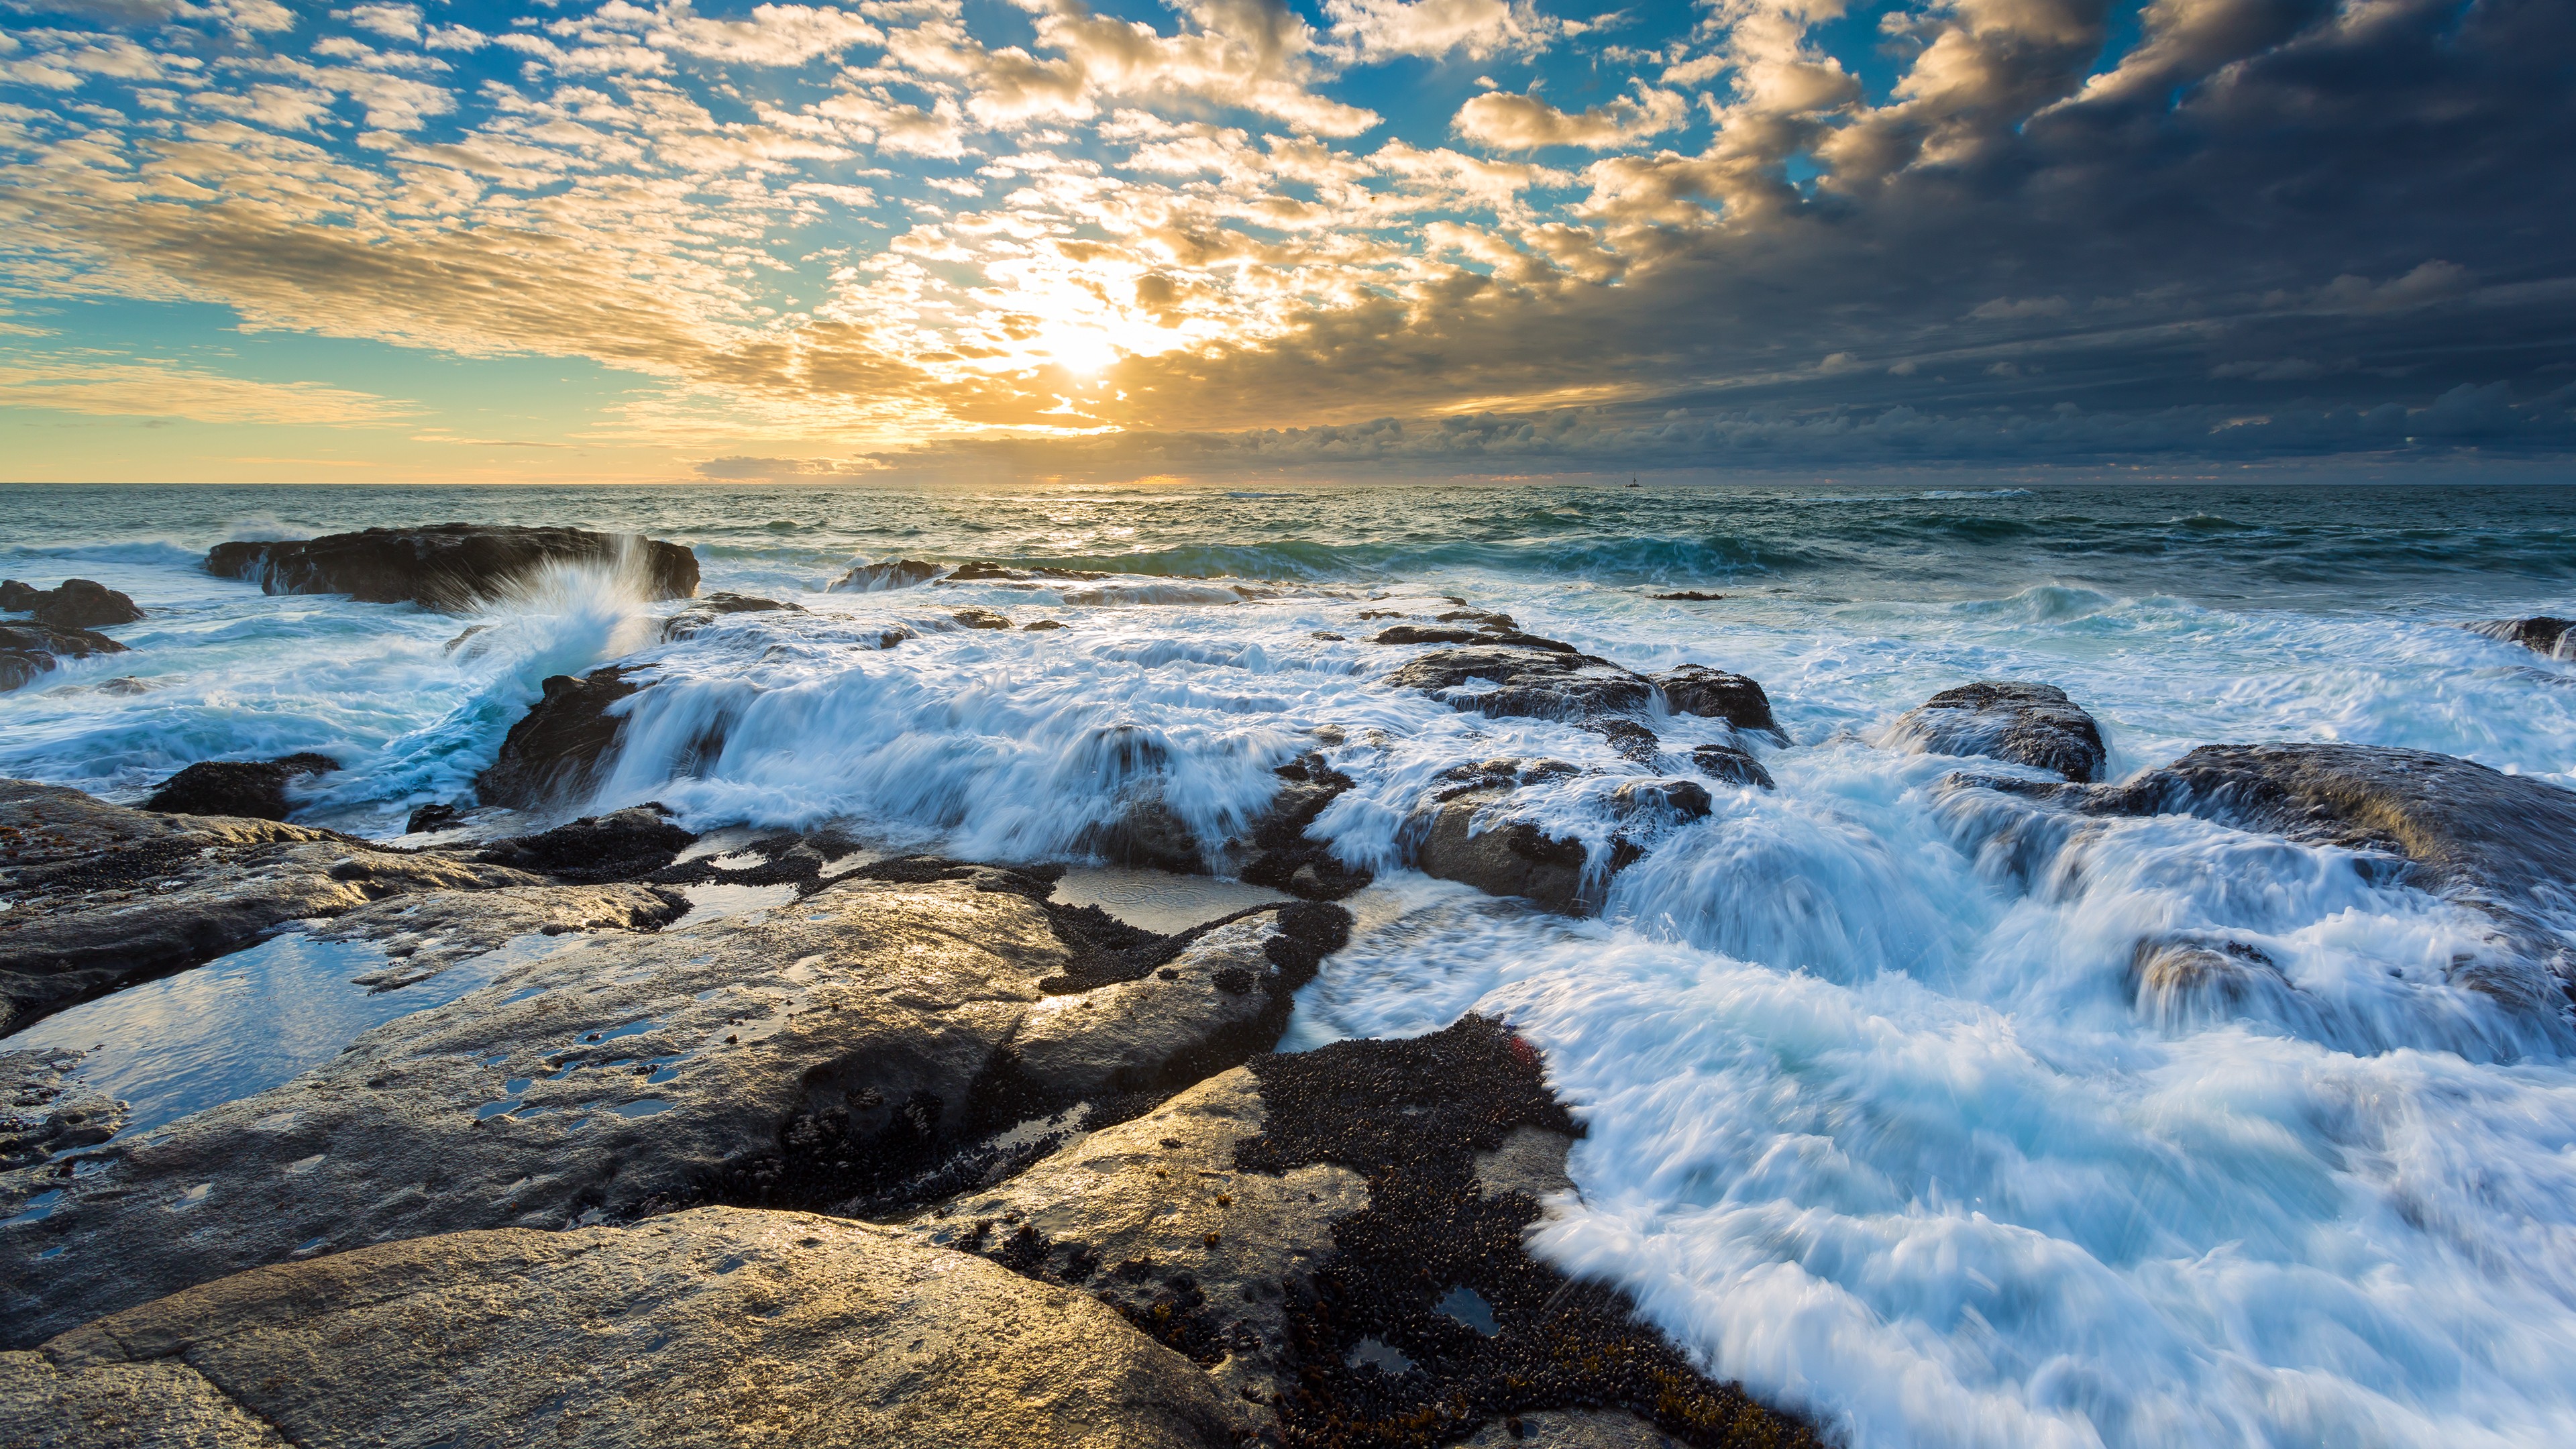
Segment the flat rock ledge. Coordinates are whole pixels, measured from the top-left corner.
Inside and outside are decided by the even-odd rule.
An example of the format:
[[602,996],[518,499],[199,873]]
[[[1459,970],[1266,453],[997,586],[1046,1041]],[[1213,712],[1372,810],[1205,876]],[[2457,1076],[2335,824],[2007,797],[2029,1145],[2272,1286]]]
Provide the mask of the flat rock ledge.
[[2097,722],[2058,687],[2034,683],[1983,681],[1936,693],[1925,704],[1900,716],[1887,731],[1886,744],[1920,753],[1983,756],[2054,772],[2073,782],[2088,783],[2100,779],[2107,763],[2107,753]]
[[61,1334],[32,1351],[0,1353],[0,1415],[13,1445],[54,1446],[363,1446],[440,1444],[626,1446],[1083,1446],[1101,1449],[1217,1449],[1230,1443],[1224,1407],[1206,1376],[1090,1298],[882,1228],[810,1215],[709,1207],[624,1228],[474,1231],[417,1238],[231,1276]]

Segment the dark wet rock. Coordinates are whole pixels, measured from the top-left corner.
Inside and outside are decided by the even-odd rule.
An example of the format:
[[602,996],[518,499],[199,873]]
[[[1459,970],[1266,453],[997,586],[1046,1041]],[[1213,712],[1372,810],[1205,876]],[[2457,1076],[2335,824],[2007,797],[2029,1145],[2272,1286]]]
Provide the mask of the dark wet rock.
[[2257,947],[2237,941],[2186,936],[2144,938],[2134,947],[2129,969],[2129,987],[2139,1013],[2166,1029],[2184,1029],[2242,1016],[2264,995],[2285,995],[2292,989],[2274,961]]
[[[1738,1387],[1704,1379],[1613,1290],[1574,1283],[1528,1256],[1523,1235],[1542,1214],[1540,1195],[1563,1189],[1565,1152],[1580,1130],[1546,1089],[1540,1055],[1498,1023],[1472,1016],[1439,1033],[1403,1041],[1347,1041],[1302,1054],[1263,1057],[1202,1083],[1137,1119],[1091,1132],[998,1186],[967,1194],[905,1226],[929,1242],[973,1250],[1026,1275],[1090,1291],[1141,1329],[1202,1365],[1259,1443],[1375,1445],[1453,1444],[1488,1424],[1576,1410],[1624,1414],[1686,1444],[1814,1445],[1805,1427],[1753,1404]],[[1485,1321],[1470,1324],[1442,1308],[1463,1303]]]
[[284,821],[291,808],[286,789],[292,781],[338,771],[341,765],[329,756],[307,752],[259,762],[205,762],[189,765],[162,782],[142,807],[148,810],[169,813]]
[[971,607],[952,613],[951,618],[963,627],[973,630],[1007,630],[1013,627],[1011,620],[1005,615],[997,611],[979,607]]
[[2487,621],[2468,626],[2475,632],[2495,639],[2517,644],[2552,658],[2565,658],[2576,651],[2576,641],[2571,641],[2570,634],[2576,627],[2576,621],[2548,616],[2535,616],[2524,618]]
[[1659,601],[1680,601],[1697,602],[1718,601],[1724,599],[1728,596],[1721,593],[1695,591],[1680,591],[1654,594],[1649,597]]
[[1062,621],[1051,619],[1038,619],[1021,626],[1022,630],[1028,632],[1057,630],[1066,627]]
[[1473,791],[1533,783],[1580,774],[1580,770],[1570,763],[1553,759],[1523,760],[1510,757],[1497,757],[1474,763],[1452,766],[1435,778],[1443,784],[1430,796],[1434,801],[1444,803]]
[[804,613],[804,608],[794,603],[720,591],[695,600],[690,606],[667,619],[662,627],[662,637],[666,642],[687,639],[704,632],[725,617],[744,613],[773,612]]
[[54,1155],[107,1141],[123,1128],[128,1116],[125,1105],[87,1087],[73,1075],[88,1054],[75,1050],[57,1048],[0,1051],[0,1171],[28,1167]]
[[1581,727],[1606,739],[1622,757],[1636,763],[1651,765],[1655,763],[1661,751],[1660,741],[1651,729],[1635,720],[1616,717],[1606,717],[1585,722]]
[[2096,721],[2057,687],[2038,684],[1986,681],[1944,691],[1899,718],[1890,729],[1889,743],[1927,753],[1984,756],[2057,772],[2078,784],[2098,780],[2107,761],[2106,751]]
[[1741,748],[1724,745],[1707,745],[1694,748],[1691,752],[1692,763],[1710,778],[1731,784],[1752,786],[1767,790],[1776,788],[1773,778],[1756,757]]
[[1208,874],[1207,856],[1195,832],[1164,797],[1159,781],[1148,781],[1127,792],[1121,814],[1087,833],[1081,847],[1112,864],[1191,874]]
[[33,1352],[0,1354],[0,1413],[28,1446],[179,1445],[557,1444],[569,1449],[730,1449],[754,1441],[832,1449],[957,1445],[962,1449],[1223,1449],[1229,1413],[1204,1375],[1087,1297],[882,1228],[803,1214],[708,1208],[625,1228],[462,1232],[389,1243],[239,1274],[67,1331]]
[[67,630],[87,630],[116,626],[141,620],[146,614],[128,595],[90,580],[71,578],[51,590],[40,590],[16,580],[0,580],[0,610],[29,613],[39,623]]
[[946,566],[926,561],[907,558],[855,565],[829,586],[831,592],[873,592],[917,586],[940,576]]
[[1523,716],[1576,721],[1641,710],[1654,698],[1654,686],[1640,675],[1552,640],[1539,645],[1487,643],[1427,653],[1409,661],[1387,677],[1391,684],[1444,697],[1454,708],[1494,716]]
[[1308,637],[1314,640],[1326,642],[1346,642],[1346,636],[1334,632],[1317,630],[1319,631],[1310,631]]
[[1372,872],[1343,865],[1333,856],[1328,843],[1311,837],[1307,830],[1331,802],[1354,785],[1350,777],[1332,768],[1320,754],[1310,753],[1275,768],[1283,783],[1264,815],[1235,848],[1244,861],[1238,873],[1243,880],[1311,900],[1336,900],[1354,893],[1372,881]]
[[101,681],[96,687],[100,693],[123,697],[139,696],[149,692],[158,686],[143,679],[130,676],[120,676]]
[[590,883],[639,879],[671,866],[675,857],[697,839],[694,833],[669,821],[667,808],[653,803],[577,820],[538,834],[493,841],[475,856],[479,860],[570,881]]
[[[1426,874],[1466,884],[1498,896],[1516,896],[1560,914],[1585,915],[1598,908],[1599,882],[1591,879],[1588,848],[1580,840],[1550,837],[1529,821],[1509,818],[1507,789],[1479,788],[1416,812],[1405,833],[1414,840],[1413,863]],[[1505,807],[1482,819],[1493,807]]]
[[0,1034],[115,987],[199,963],[241,947],[288,921],[337,915],[409,891],[546,884],[542,877],[435,852],[399,852],[327,831],[246,818],[163,814],[112,805],[73,789],[16,781],[0,781],[0,935]]
[[1643,824],[1679,823],[1705,818],[1713,811],[1713,801],[1707,789],[1694,781],[1683,779],[1653,779],[1625,782],[1612,790],[1611,811],[1620,822]]
[[1095,581],[1112,577],[1108,573],[1042,566],[1028,567],[1012,567],[989,561],[971,561],[952,568],[940,582],[946,583],[999,582],[1025,583],[1049,580],[1074,581]]
[[89,629],[60,627],[36,622],[0,621],[0,692],[17,688],[38,676],[56,669],[60,658],[85,658],[128,651],[126,645]]
[[1780,733],[1763,686],[1751,678],[1692,663],[1652,676],[1652,681],[1673,713],[1724,720],[1739,729]]
[[432,803],[417,807],[407,816],[405,834],[415,834],[448,829],[461,823],[465,812],[456,805],[444,803]]
[[1513,617],[1505,613],[1461,608],[1441,613],[1434,617],[1441,623],[1473,623],[1484,629],[1517,633],[1518,627]]
[[1371,642],[1383,645],[1466,644],[1570,654],[1576,652],[1571,645],[1505,628],[1486,626],[1475,628],[1426,626],[1406,624],[1383,629]]
[[506,734],[494,763],[476,776],[477,793],[483,802],[533,810],[586,794],[604,757],[612,754],[625,719],[609,709],[643,687],[631,666],[612,666],[578,677],[556,675],[543,680],[541,697]]
[[[1164,1071],[1138,1054],[1146,1037],[1185,1062],[1262,1049],[1222,977],[1234,959],[1145,975],[1126,1004],[1161,1023],[1149,1034],[1116,1012],[1080,1012],[1083,993],[1049,994],[1044,982],[1073,972],[1077,955],[1044,903],[1045,883],[1013,872],[917,860],[866,865],[785,909],[643,931],[576,932],[503,971],[489,987],[374,1028],[327,1064],[270,1091],[200,1112],[141,1142],[112,1142],[46,1218],[19,1225],[0,1264],[0,1332],[10,1347],[220,1275],[316,1252],[474,1227],[549,1227],[705,1203],[798,1207],[879,1196],[1022,1115],[1105,1098]],[[1048,1039],[1044,1085],[1012,1067],[1015,1043]],[[18,1212],[38,1184],[0,1177],[0,1218]],[[1292,973],[1264,940],[1281,983],[1249,982],[1256,1017]],[[1307,959],[1318,943],[1311,931],[1290,940],[1290,960]],[[463,901],[438,933],[461,928]]]
[[688,547],[632,535],[612,535],[565,527],[522,527],[452,524],[370,529],[300,541],[224,543],[209,552],[205,568],[213,574],[257,583],[269,594],[345,594],[364,603],[413,603],[451,613],[505,595],[552,562],[633,567],[647,598],[672,599],[693,596],[700,576],[697,560]]

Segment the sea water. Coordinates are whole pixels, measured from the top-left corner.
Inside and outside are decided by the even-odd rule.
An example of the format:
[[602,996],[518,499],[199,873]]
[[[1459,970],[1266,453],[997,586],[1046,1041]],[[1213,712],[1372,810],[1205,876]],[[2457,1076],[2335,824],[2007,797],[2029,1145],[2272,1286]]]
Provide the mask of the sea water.
[[[461,798],[546,677],[623,659],[648,671],[590,808],[660,799],[692,827],[837,825],[871,847],[1010,860],[1074,859],[1146,781],[1206,840],[1256,816],[1286,761],[1315,750],[1356,782],[1314,828],[1381,882],[1351,901],[1361,926],[1300,998],[1287,1045],[1434,1030],[1470,1010],[1507,1016],[1537,1041],[1587,1132],[1535,1248],[1571,1271],[1617,1283],[1712,1371],[1826,1420],[1855,1445],[2519,1445],[2576,1442],[2576,1079],[2565,1029],[2448,984],[2447,963],[2479,948],[2482,920],[2346,853],[2170,816],[2043,830],[2009,798],[1942,785],[1960,763],[1896,749],[1889,722],[1937,690],[1984,677],[2058,684],[2102,721],[2117,778],[2207,743],[2325,739],[2432,749],[2576,787],[2576,667],[2459,628],[2477,618],[2576,611],[2576,489],[2300,487],[1822,487],[755,489],[1,489],[0,571],[41,584],[84,575],[132,593],[153,615],[115,632],[133,652],[75,663],[0,701],[0,771],[132,799],[185,762],[321,750],[347,767],[312,784],[297,818],[390,837],[413,805]],[[1787,739],[1745,737],[1779,788],[1716,787],[1708,818],[1649,829],[1593,921],[1556,918],[1401,870],[1403,822],[1450,767],[1501,756],[1577,767],[1525,791],[1525,811],[1607,860],[1616,785],[1652,772],[1570,724],[1471,716],[1382,683],[1415,649],[1367,643],[1384,624],[1457,609],[1457,600],[1642,671],[1703,662],[1760,679]],[[198,570],[211,543],[450,519],[631,529],[696,547],[703,585],[800,603],[659,643],[667,613],[610,572],[561,571],[474,617],[261,593]],[[2219,1011],[2144,1000],[2130,973],[2137,941],[2176,933],[2243,941],[2279,965],[2282,986]],[[852,563],[907,556],[1105,571],[1109,580],[825,592]],[[1735,738],[1716,720],[1656,719],[1668,751]],[[968,630],[950,616],[970,604],[1061,630]]]

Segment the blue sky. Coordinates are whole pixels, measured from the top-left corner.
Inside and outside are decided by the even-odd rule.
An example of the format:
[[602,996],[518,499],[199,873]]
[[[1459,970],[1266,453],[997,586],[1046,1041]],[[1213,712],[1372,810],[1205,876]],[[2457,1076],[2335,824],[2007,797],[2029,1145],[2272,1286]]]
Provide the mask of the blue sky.
[[1718,0],[1609,9],[1514,0],[867,1],[856,5],[279,3],[275,0],[0,0],[0,469],[16,479],[314,480],[1427,473],[1835,468],[2489,457],[2547,470],[2576,442],[2576,281],[2568,257],[2576,17],[2538,0],[1907,0]]

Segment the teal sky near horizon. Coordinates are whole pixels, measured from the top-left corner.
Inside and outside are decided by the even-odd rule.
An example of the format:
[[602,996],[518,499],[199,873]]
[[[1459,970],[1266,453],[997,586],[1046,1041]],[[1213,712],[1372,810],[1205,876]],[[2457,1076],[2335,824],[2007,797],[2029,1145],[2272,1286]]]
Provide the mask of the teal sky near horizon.
[[2538,0],[1712,0],[1610,8],[1529,0],[870,0],[854,5],[0,0],[0,477],[26,481],[581,481],[1845,474],[1995,467],[2190,476],[2210,468],[2557,477],[2576,437],[2576,258],[2562,220],[2576,204],[2576,17]]

